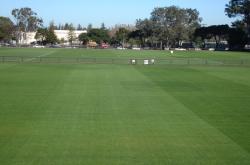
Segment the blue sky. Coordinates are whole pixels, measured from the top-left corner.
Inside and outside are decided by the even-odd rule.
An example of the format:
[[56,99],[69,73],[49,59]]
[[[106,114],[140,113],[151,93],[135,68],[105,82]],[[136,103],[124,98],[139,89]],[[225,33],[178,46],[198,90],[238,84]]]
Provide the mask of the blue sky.
[[76,25],[80,24],[86,27],[90,23],[97,27],[101,25],[102,21],[108,27],[112,26],[116,24],[134,24],[136,19],[141,18],[149,18],[152,10],[156,7],[162,7],[167,6],[174,5],[185,8],[196,8],[200,12],[200,16],[204,19],[202,23],[206,25],[219,24],[231,24],[232,20],[227,17],[224,12],[225,5],[230,0],[1,0],[0,13],[1,16],[6,16],[11,17],[11,10],[14,8],[26,7],[30,7],[37,12],[40,17],[42,17],[46,25],[53,20],[56,24],[68,22]]

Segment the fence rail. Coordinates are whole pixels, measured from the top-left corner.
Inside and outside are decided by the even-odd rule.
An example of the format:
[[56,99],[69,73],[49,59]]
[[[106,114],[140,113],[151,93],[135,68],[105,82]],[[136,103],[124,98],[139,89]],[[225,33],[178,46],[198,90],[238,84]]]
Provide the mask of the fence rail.
[[124,58],[126,57],[120,58],[106,58],[74,57],[39,57],[17,56],[0,56],[0,64],[3,63],[43,63],[60,64],[58,63],[64,64],[68,64],[66,63],[73,64],[121,64],[142,65],[154,65],[152,64],[159,65],[239,65],[250,66],[250,59],[226,59],[194,58],[148,58]]

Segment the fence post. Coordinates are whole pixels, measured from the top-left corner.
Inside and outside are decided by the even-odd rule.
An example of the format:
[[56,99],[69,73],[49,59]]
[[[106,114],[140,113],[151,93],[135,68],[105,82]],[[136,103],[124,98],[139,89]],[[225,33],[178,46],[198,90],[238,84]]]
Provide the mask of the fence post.
[[244,61],[245,60],[241,59],[241,65],[244,65]]
[[42,61],[42,57],[39,57],[39,61],[41,64]]
[[169,61],[169,64],[173,64],[173,60],[171,58]]
[[205,62],[206,66],[208,63],[208,59],[206,57]]
[[188,58],[187,63],[189,66],[190,63],[190,59]]

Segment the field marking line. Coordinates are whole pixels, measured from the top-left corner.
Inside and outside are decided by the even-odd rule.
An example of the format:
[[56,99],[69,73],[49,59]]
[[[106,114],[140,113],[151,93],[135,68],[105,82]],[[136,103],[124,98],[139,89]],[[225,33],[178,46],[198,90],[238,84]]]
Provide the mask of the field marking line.
[[25,62],[28,62],[33,60],[37,58],[44,57],[45,57],[52,54],[56,52],[57,51],[51,51],[49,52],[48,52],[38,56],[25,60]]
[[50,51],[50,52],[42,54],[42,55],[36,57],[44,57],[52,54],[56,52],[57,51]]

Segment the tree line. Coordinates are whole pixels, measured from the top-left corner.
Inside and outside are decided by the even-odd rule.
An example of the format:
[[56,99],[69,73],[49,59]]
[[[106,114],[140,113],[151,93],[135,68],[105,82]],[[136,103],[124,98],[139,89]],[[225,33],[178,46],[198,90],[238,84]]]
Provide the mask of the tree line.
[[[199,47],[203,47],[207,41],[212,41],[216,43],[216,48],[219,48],[221,41],[227,41],[231,49],[243,49],[246,44],[250,42],[250,0],[229,0],[228,4],[226,4],[225,11],[226,15],[231,18],[234,17],[240,18],[237,21],[233,22],[232,26],[224,25],[214,25],[205,27],[201,25],[202,19],[196,9],[184,8],[180,8],[176,6],[162,7],[155,8],[151,13],[150,18],[140,19],[136,20],[135,26],[119,26],[112,28],[106,28],[104,22],[100,28],[93,28],[92,24],[89,24],[87,29],[79,24],[76,28],[70,23],[56,25],[52,22],[48,27],[43,27],[43,20],[30,8],[12,9],[13,22],[10,18],[4,17],[0,17],[0,41],[5,42],[12,40],[16,40],[17,45],[21,38],[25,38],[25,33],[33,31],[37,31],[35,38],[43,44],[53,44],[61,42],[66,42],[61,39],[56,38],[54,30],[68,30],[68,41],[72,44],[74,40],[78,40],[82,42],[82,44],[86,44],[90,41],[94,41],[99,44],[104,42],[116,46],[121,46],[125,47],[129,45],[136,45],[140,47],[145,47],[162,49],[167,48],[181,47],[183,42],[189,42]],[[74,30],[88,30],[87,34],[83,33],[77,39],[74,33]]]

